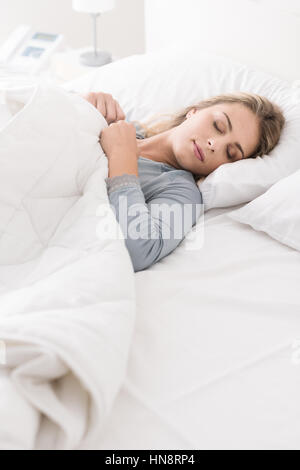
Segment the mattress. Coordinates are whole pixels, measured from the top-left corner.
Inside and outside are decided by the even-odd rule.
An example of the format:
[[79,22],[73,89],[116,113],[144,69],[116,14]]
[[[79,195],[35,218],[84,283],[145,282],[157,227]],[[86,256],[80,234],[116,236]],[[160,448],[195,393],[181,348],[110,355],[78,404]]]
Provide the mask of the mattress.
[[185,239],[175,251],[147,270],[136,273],[137,315],[134,337],[131,346],[126,378],[94,449],[157,449],[300,449],[300,433],[300,298],[299,293],[300,253],[274,240],[264,233],[228,218],[228,213],[241,206],[210,210],[205,213],[203,246],[195,251],[187,251]]
[[[300,449],[300,297],[299,293],[300,253],[255,230],[228,217],[229,212],[241,206],[213,209],[205,212],[203,232],[199,231],[199,237],[203,236],[203,243],[198,249],[190,250],[187,238],[170,254],[148,269],[134,274],[136,298],[136,317],[125,374],[115,398],[110,394],[113,405],[94,441],[84,442],[79,449],[119,450],[162,449]],[[110,332],[116,343],[125,338],[118,330],[118,322]],[[113,378],[112,356],[108,355],[103,362]],[[51,429],[45,439],[48,448],[51,443]],[[123,305],[119,310],[124,319],[125,310]],[[74,396],[75,389],[70,386],[69,391]]]

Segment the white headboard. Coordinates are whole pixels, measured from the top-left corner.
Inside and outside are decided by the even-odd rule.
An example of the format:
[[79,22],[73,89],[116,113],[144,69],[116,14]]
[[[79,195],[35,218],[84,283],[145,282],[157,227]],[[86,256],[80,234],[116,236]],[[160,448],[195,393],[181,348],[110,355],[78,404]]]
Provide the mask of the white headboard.
[[145,0],[146,44],[146,52],[153,52],[179,41],[192,40],[193,44],[198,44],[201,50],[220,54],[291,82],[300,78],[300,0]]

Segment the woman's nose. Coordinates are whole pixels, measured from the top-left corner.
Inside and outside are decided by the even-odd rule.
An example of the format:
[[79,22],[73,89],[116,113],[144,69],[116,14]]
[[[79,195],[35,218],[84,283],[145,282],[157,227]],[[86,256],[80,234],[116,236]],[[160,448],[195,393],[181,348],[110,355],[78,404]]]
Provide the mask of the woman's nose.
[[208,143],[209,149],[213,151],[214,153],[214,143],[213,139],[208,139]]

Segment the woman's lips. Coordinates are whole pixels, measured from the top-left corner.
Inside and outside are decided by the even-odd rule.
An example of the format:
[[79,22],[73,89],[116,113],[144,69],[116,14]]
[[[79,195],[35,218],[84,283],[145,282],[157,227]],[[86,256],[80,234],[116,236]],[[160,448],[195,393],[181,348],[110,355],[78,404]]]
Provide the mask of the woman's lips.
[[193,142],[194,148],[194,152],[196,157],[203,162],[204,160],[204,159],[197,146],[194,140]]

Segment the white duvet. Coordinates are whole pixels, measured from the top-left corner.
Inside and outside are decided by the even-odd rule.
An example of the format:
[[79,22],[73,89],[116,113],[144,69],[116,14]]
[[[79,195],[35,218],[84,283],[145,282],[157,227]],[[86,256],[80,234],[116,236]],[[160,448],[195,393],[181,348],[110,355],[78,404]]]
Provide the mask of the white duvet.
[[108,200],[105,179],[108,173],[107,159],[99,144],[99,133],[107,124],[102,115],[91,105],[80,97],[58,88],[38,85],[8,92],[3,96],[10,114],[0,125],[0,344],[0,449],[83,449],[92,446],[110,410],[124,378],[135,318],[135,295],[134,274],[130,258],[123,239],[119,237],[111,237],[111,230],[118,234],[119,227]]

